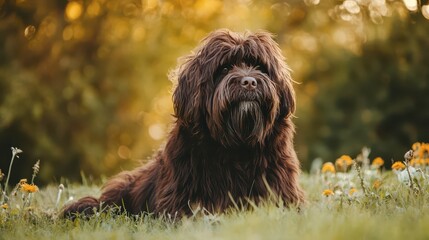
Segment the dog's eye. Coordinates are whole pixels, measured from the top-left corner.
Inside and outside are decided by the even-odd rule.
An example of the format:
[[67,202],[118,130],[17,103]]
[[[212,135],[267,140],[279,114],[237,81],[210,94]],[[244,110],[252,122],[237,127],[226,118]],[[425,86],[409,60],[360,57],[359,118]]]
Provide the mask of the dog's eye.
[[232,69],[232,66],[230,65],[226,66],[224,66],[224,67],[221,72],[221,73],[225,75],[226,74]]
[[266,66],[262,64],[258,64],[257,66],[256,64],[256,69],[264,73],[268,73],[267,68]]
[[215,75],[215,79],[217,79],[216,82],[220,79],[221,79],[227,75],[231,70],[233,67],[233,66],[229,64],[225,64],[221,66],[216,70]]

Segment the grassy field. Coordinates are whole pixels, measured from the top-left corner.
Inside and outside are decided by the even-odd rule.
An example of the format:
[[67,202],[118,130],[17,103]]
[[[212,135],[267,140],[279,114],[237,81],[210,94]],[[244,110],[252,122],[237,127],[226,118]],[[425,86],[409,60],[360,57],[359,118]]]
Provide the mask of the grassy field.
[[[88,220],[78,219],[73,221],[56,218],[58,211],[71,197],[75,199],[88,194],[93,195],[99,194],[99,186],[86,181],[81,185],[65,184],[58,199],[59,185],[52,185],[34,192],[21,190],[10,196],[8,203],[0,208],[0,239],[178,239],[385,239],[429,239],[429,199],[428,188],[429,184],[424,164],[404,169],[402,165],[393,171],[384,171],[382,165],[373,164],[357,169],[353,161],[348,165],[344,156],[334,164],[325,165],[312,174],[304,173],[301,178],[301,183],[306,192],[308,201],[302,210],[279,208],[271,201],[247,211],[232,209],[227,213],[219,215],[197,212],[192,218],[176,219],[172,217],[156,218],[142,216],[131,218],[125,215],[116,215],[109,213],[97,214]],[[412,185],[408,178],[402,176],[407,176],[413,178]]]

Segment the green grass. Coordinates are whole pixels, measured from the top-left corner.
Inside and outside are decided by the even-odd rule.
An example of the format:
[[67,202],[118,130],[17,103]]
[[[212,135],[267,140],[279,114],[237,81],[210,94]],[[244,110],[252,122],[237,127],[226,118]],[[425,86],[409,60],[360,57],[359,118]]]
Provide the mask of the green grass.
[[[59,206],[55,207],[58,190],[58,186],[49,186],[34,194],[30,208],[22,209],[19,195],[12,199],[8,209],[0,209],[0,239],[164,239],[324,239],[429,239],[429,196],[427,179],[420,179],[420,192],[413,191],[407,185],[400,183],[393,172],[364,176],[364,186],[368,193],[366,195],[363,190],[355,169],[349,173],[328,176],[303,174],[300,181],[306,192],[308,201],[301,211],[276,207],[276,204],[268,203],[251,210],[241,211],[233,209],[227,213],[219,215],[201,214],[186,219],[158,218],[143,216],[132,219],[125,215],[116,215],[108,213],[101,213],[87,220],[79,219],[73,221],[56,218],[58,207],[61,207],[69,196],[74,196],[75,199],[88,194],[95,195],[99,194],[99,187],[94,185],[69,185],[62,195]],[[327,187],[337,190],[337,194],[326,197],[321,194]],[[375,178],[382,181],[381,187],[377,189],[370,187]],[[352,185],[359,191],[350,197],[347,190]]]

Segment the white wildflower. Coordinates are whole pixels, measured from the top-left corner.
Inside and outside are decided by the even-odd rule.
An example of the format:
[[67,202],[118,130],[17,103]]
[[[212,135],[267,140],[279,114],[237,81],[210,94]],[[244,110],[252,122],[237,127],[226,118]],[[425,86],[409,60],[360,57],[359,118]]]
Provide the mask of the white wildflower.
[[411,178],[416,180],[425,179],[424,173],[420,170],[422,169],[417,169],[411,166],[408,167],[408,168],[410,175],[410,176],[408,175],[407,169],[394,171],[394,173],[396,173],[398,180],[402,183],[408,186],[409,184],[410,186],[410,178],[411,175]]

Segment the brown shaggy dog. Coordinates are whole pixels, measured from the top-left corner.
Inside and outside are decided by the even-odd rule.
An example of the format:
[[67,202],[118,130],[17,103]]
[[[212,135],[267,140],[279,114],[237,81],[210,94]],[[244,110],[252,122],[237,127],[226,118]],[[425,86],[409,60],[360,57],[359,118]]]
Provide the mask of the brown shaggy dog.
[[304,201],[303,193],[298,184],[300,165],[293,147],[294,126],[291,120],[295,107],[295,97],[290,73],[279,48],[269,33],[264,32],[239,34],[225,30],[218,30],[206,37],[194,53],[184,59],[183,63],[177,68],[173,77],[177,79],[178,83],[173,96],[174,107],[177,120],[168,138],[165,148],[159,151],[151,162],[134,170],[122,172],[107,182],[99,199],[92,197],[85,197],[70,205],[66,206],[62,213],[71,218],[74,213],[92,214],[94,208],[102,206],[120,206],[132,215],[146,212],[158,214],[163,213],[186,215],[192,214],[191,206],[200,206],[211,212],[221,212],[236,203],[244,203],[250,200],[257,203],[273,194],[283,201],[285,205],[298,205]]

